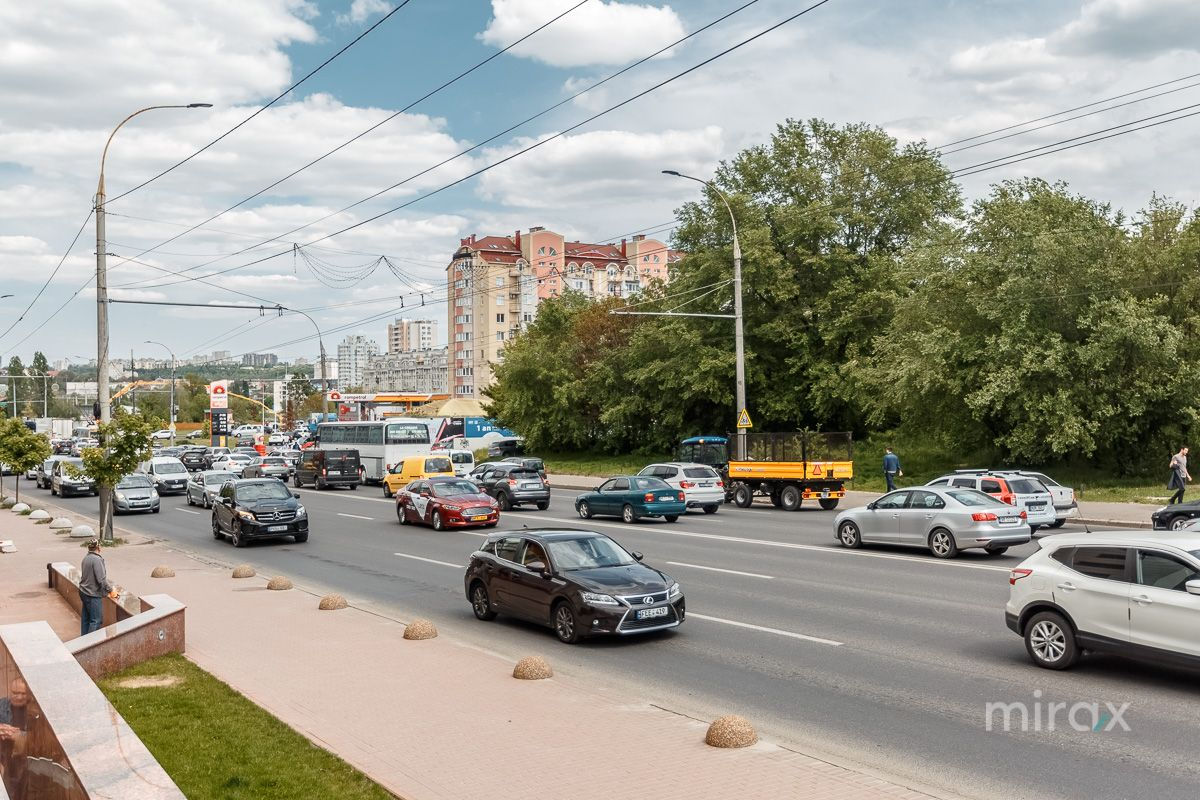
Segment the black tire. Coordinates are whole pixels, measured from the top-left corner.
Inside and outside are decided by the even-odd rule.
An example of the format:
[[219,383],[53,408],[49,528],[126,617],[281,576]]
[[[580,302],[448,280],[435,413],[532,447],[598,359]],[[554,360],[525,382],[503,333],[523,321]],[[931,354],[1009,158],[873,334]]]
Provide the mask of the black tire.
[[577,508],[577,512],[582,519],[591,519],[592,514],[590,507],[587,501],[579,501]]
[[327,487],[323,479],[319,476],[314,479],[314,486],[316,490],[324,491]]
[[637,516],[630,504],[625,504],[622,509],[622,520],[626,523],[633,523],[637,521]]
[[958,548],[953,533],[943,528],[938,528],[930,533],[928,540],[929,549],[935,557],[943,559],[950,559],[956,557],[958,553]]
[[160,507],[156,507],[152,509],[152,513],[156,514],[160,512],[161,508],[161,505]]
[[298,474],[293,476],[293,486],[296,488],[302,488],[301,480]]
[[471,594],[471,599],[472,609],[476,618],[482,621],[489,621],[495,619],[497,613],[491,608],[489,595],[486,588],[482,582],[477,581],[472,585]]
[[542,501],[536,503],[537,509],[543,511],[549,509],[550,505],[549,501]]
[[555,605],[552,612],[552,625],[556,635],[560,641],[566,644],[575,644],[581,639],[578,619],[569,602],[562,600]]
[[507,492],[502,491],[497,493],[496,497],[498,505],[500,511],[508,511],[512,509],[512,502]]
[[780,508],[786,511],[796,511],[800,509],[802,502],[802,494],[799,488],[793,484],[788,484],[782,488],[779,495],[780,499]]
[[1078,660],[1080,653],[1072,628],[1060,614],[1050,611],[1036,613],[1026,624],[1023,634],[1028,655],[1038,667],[1055,670],[1067,669]]
[[190,492],[190,491],[186,492],[185,493],[186,504],[190,507],[194,505]]
[[839,498],[820,498],[818,501],[821,508],[822,509],[827,511],[836,509],[839,503]]
[[856,524],[850,520],[846,520],[841,523],[838,528],[838,541],[844,547],[851,549],[855,549],[861,547],[862,543],[860,530]]
[[396,505],[396,511],[399,524],[404,525],[409,525],[403,506],[398,503]]
[[435,510],[431,516],[431,524],[435,531],[443,531],[445,527],[443,519],[439,511]]
[[359,484],[352,484],[348,487],[353,491],[356,490]]
[[1037,525],[1030,525],[1031,536],[1035,534],[1043,526]]
[[985,548],[986,554],[990,556],[999,556],[1004,554],[1008,550],[1008,546],[999,546],[997,547],[991,547]]
[[1173,531],[1179,531],[1191,521],[1189,517],[1182,515],[1177,515],[1172,517],[1171,517],[1167,524],[1168,528]]
[[241,548],[247,544],[241,534],[240,528],[240,524],[235,522],[231,530],[230,537],[231,542],[235,548]]
[[52,496],[56,496],[58,493],[53,486],[53,484],[51,484],[50,491]]
[[679,515],[665,515],[664,518],[668,523],[674,523],[679,519]]
[[748,485],[740,484],[734,490],[734,504],[741,508],[747,508],[751,506],[753,502],[753,493]]
[[212,518],[212,530],[214,538],[218,540],[222,539],[224,535],[223,534],[220,529],[220,527],[215,514],[214,514]]
[[395,493],[392,493],[386,480],[386,478],[383,483],[383,497],[389,499],[393,497]]
[[204,497],[203,503],[203,507],[207,509],[211,509],[211,501],[206,491]]
[[303,543],[307,542],[308,538],[308,532],[301,533],[295,534],[293,538],[295,543]]
[[1061,518],[1049,525],[1045,527],[1052,529],[1057,529],[1062,527],[1066,523],[1067,519],[1065,518]]
[[707,505],[703,506],[703,512],[709,515],[717,513],[719,509],[719,505]]

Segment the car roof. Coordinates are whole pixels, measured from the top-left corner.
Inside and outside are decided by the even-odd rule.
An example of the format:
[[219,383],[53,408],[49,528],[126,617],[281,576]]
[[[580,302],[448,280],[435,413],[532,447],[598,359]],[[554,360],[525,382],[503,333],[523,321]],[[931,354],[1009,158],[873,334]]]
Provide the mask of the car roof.
[[512,530],[494,533],[489,536],[489,542],[518,535],[546,542],[568,540],[593,537],[610,538],[606,534],[589,529],[555,528],[537,528],[533,529]]
[[707,469],[714,469],[709,465],[696,462],[684,462],[672,461],[670,462],[655,462],[646,466],[667,466],[685,468],[690,468],[701,467]]
[[428,477],[421,480],[425,482],[436,484],[454,482],[458,482],[466,480],[465,478],[444,474]]
[[152,456],[150,460],[152,462],[177,462],[180,460],[176,457],[172,456],[160,456]]
[[1200,534],[1160,533],[1144,530],[1125,529],[1075,533],[1055,534],[1041,539],[1043,548],[1051,543],[1057,546],[1098,544],[1136,546],[1141,545],[1168,546],[1187,551],[1200,550]]

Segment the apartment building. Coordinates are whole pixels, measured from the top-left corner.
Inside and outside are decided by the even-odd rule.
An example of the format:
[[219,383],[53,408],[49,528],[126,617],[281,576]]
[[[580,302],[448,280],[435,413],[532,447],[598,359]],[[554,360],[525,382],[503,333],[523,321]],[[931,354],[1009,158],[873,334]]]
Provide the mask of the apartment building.
[[441,394],[447,393],[448,347],[393,352],[372,357],[364,371],[363,388],[364,392],[426,393]]
[[368,365],[370,358],[377,355],[379,351],[378,345],[373,340],[361,335],[351,335],[342,340],[337,349],[337,361],[339,386],[345,389],[361,386],[363,381],[364,373]]
[[437,321],[433,319],[418,320],[402,318],[396,318],[394,322],[387,325],[387,352],[390,354],[413,350],[431,350],[437,345]]

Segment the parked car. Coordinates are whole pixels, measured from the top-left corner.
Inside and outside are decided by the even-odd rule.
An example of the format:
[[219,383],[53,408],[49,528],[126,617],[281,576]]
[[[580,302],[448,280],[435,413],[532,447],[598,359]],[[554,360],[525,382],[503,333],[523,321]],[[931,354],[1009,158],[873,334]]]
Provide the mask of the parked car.
[[185,438],[191,439],[195,439],[204,438],[205,436],[204,432],[202,428],[198,428],[187,433]]
[[160,441],[170,440],[172,437],[172,432],[166,429],[163,429],[152,432],[151,436],[151,440]]
[[1193,520],[1200,520],[1200,499],[1195,499],[1176,504],[1166,505],[1152,512],[1151,517],[1152,527],[1156,530],[1171,530],[1175,531],[1187,529],[1191,525]]
[[455,449],[446,451],[451,461],[455,475],[462,477],[467,477],[475,467],[475,462],[472,450]]
[[508,462],[489,462],[478,466],[470,473],[470,478],[476,482],[484,493],[496,498],[501,511],[506,511],[524,504],[532,503],[540,510],[549,509],[551,496],[550,490],[536,471],[530,470],[519,464]]
[[629,635],[663,630],[679,626],[685,619],[685,601],[681,586],[666,573],[641,563],[642,554],[628,551],[608,536],[588,530],[530,530],[493,534],[471,558],[464,577],[466,596],[477,619],[490,621],[500,612],[551,627],[561,642],[570,644],[590,635]]
[[169,446],[167,447],[162,447],[153,451],[154,456],[178,458],[187,448],[183,446]]
[[217,502],[213,504],[212,529],[215,539],[227,537],[236,548],[256,539],[292,536],[297,543],[307,542],[309,534],[309,521],[305,509],[298,499],[298,495],[289,491],[286,485],[275,479],[228,480],[219,490]]
[[1037,480],[1050,491],[1053,498],[1053,504],[1057,520],[1046,527],[1055,529],[1060,528],[1067,520],[1078,516],[1079,512],[1074,489],[1063,485],[1041,472],[1025,470],[1018,470],[1014,473]]
[[1165,536],[1143,531],[1110,531],[1059,535],[1042,540],[1042,548],[1009,572],[1010,596],[1004,612],[1008,628],[1023,637],[1028,655],[1038,667],[1063,670],[1073,665],[1084,651],[1095,651],[1135,657],[1167,665],[1200,667],[1200,637],[1194,622],[1200,614],[1200,536],[1188,533]]
[[527,469],[538,472],[544,483],[549,484],[548,478],[543,460],[539,458],[523,456],[510,456],[501,460],[506,463],[515,463],[520,465]]
[[160,513],[160,497],[151,478],[147,475],[139,473],[133,473],[122,478],[115,487],[114,496],[114,514],[140,512]]
[[210,462],[210,448],[201,446],[188,446],[179,456],[180,460],[190,472],[205,470]]
[[1048,527],[1054,524],[1057,518],[1051,492],[1037,480],[1010,472],[970,470],[959,470],[953,474],[940,477],[925,485],[931,487],[947,487],[976,489],[1001,501],[1025,511],[1031,531],[1035,532],[1041,527]]
[[400,463],[393,465],[384,476],[383,485],[384,497],[390,498],[413,481],[437,477],[453,477],[455,474],[449,454],[428,454],[407,455]]
[[499,521],[499,508],[495,500],[482,492],[474,482],[453,476],[447,476],[415,480],[396,492],[396,509],[398,520],[402,525],[412,523],[427,524],[440,531],[448,527],[494,527]]
[[51,474],[55,462],[70,458],[69,455],[56,454],[51,456],[40,465],[35,475],[35,485],[41,489],[51,489]]
[[268,438],[266,444],[273,447],[282,446],[288,444],[291,440],[287,434],[281,433],[272,433]]
[[700,508],[707,514],[715,514],[725,500],[724,482],[719,474],[711,466],[695,463],[672,462],[647,465],[638,474],[642,476],[657,477],[676,489],[683,491],[687,508]]
[[186,490],[186,498],[188,505],[200,505],[207,509],[211,507],[221,487],[225,482],[236,479],[238,476],[229,471],[213,470],[207,470],[194,473],[190,476]]
[[686,497],[683,491],[672,487],[659,478],[635,475],[610,478],[592,491],[578,495],[575,501],[575,508],[580,517],[588,519],[594,516],[620,516],[624,522],[631,523],[643,517],[662,517],[668,522],[675,522],[686,510]]
[[85,474],[76,474],[83,469],[83,461],[79,458],[65,458],[54,462],[51,474],[51,494],[66,497],[71,495],[88,494],[96,495],[98,492],[94,481]]
[[293,474],[293,485],[298,488],[311,483],[319,490],[335,486],[348,486],[351,490],[356,489],[361,480],[361,466],[359,452],[355,449],[323,450],[311,449],[303,452]]
[[141,464],[137,471],[150,477],[160,495],[175,494],[181,494],[185,492],[188,478],[188,470],[178,458],[170,457],[153,457]]
[[240,476],[244,478],[267,477],[275,478],[286,482],[292,473],[292,469],[286,460],[280,457],[266,456],[257,459],[244,467]]
[[498,459],[510,456],[524,455],[524,440],[520,437],[505,437],[496,439],[488,443],[487,454],[489,459]]
[[991,555],[1002,555],[1009,547],[1029,543],[1032,535],[1025,511],[973,489],[925,486],[888,493],[863,507],[844,510],[834,518],[834,537],[846,548],[857,548],[866,543],[900,545],[927,548],[937,558],[953,558],[963,549],[979,548]]

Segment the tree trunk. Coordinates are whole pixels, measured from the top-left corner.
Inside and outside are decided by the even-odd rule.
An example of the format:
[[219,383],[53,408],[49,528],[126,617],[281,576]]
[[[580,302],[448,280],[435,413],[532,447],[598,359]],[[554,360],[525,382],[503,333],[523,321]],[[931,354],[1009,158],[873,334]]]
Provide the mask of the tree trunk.
[[99,537],[104,544],[111,544],[113,540],[112,490],[108,487],[100,486],[98,490],[99,504]]

